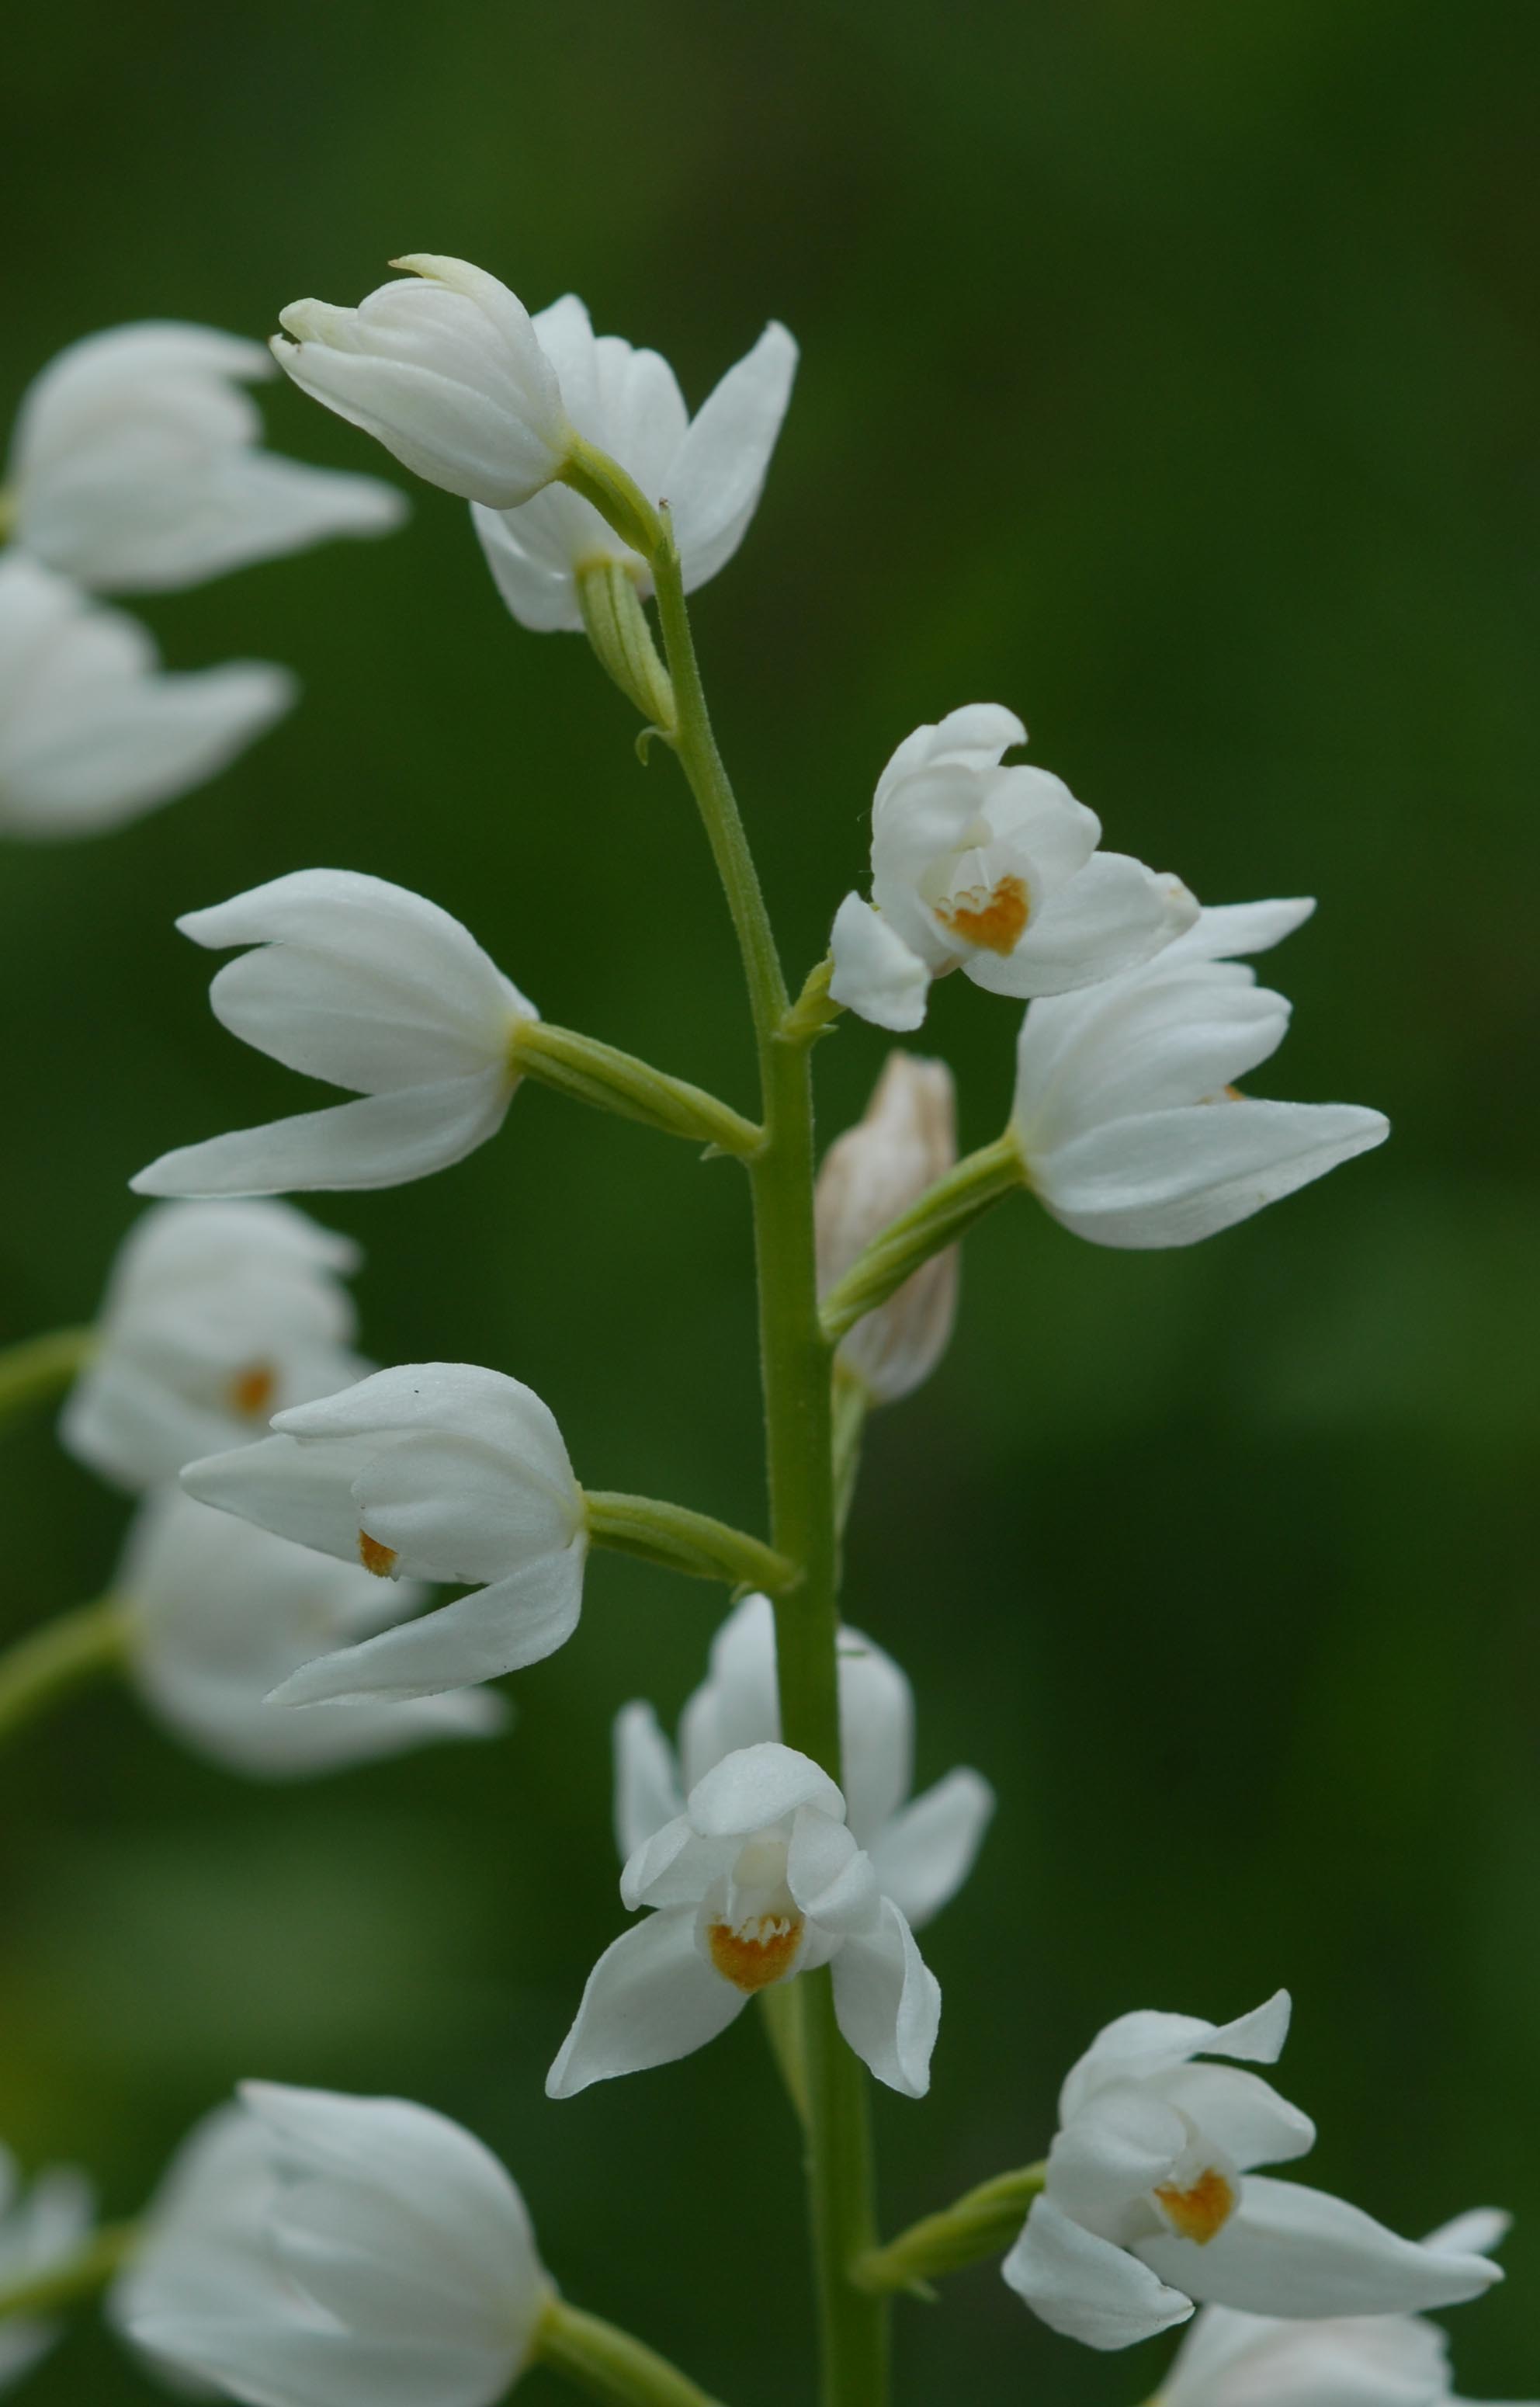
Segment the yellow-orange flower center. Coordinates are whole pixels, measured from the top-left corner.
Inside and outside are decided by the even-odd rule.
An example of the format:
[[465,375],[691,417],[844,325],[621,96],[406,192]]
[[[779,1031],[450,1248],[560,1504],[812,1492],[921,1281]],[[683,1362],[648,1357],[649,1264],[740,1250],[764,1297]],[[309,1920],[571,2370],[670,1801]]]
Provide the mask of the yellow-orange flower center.
[[948,906],[938,906],[937,917],[964,941],[1003,956],[1011,953],[1027,925],[1031,908],[1024,879],[1011,874],[999,879],[992,888],[976,887],[962,890]]
[[276,1389],[277,1376],[276,1369],[269,1363],[258,1361],[242,1368],[227,1384],[226,1398],[229,1410],[244,1418],[256,1418],[265,1414]]
[[796,1955],[803,1932],[803,1917],[766,1916],[739,1929],[718,1921],[709,1927],[708,1941],[713,1964],[723,1977],[750,1995],[772,1984],[784,1974]]
[[377,1541],[361,1529],[359,1533],[358,1547],[360,1561],[366,1570],[376,1576],[387,1577],[390,1575],[398,1560],[398,1551]]
[[1234,2186],[1213,2168],[1205,2171],[1194,2184],[1184,2189],[1169,2185],[1157,2187],[1153,2193],[1178,2234],[1201,2245],[1210,2241],[1228,2220],[1237,2202]]

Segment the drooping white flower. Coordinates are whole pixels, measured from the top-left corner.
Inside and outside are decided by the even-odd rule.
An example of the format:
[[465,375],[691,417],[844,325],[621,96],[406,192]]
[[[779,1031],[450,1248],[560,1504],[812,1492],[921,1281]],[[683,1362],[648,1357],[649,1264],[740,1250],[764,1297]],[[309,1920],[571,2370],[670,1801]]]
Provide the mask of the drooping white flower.
[[673,2061],[717,2036],[758,1991],[830,1963],[836,2013],[844,2038],[880,2081],[911,2098],[925,2094],[940,2014],[940,1989],[921,1957],[906,1916],[847,1825],[845,1800],[837,1785],[810,1759],[779,1744],[761,1742],[731,1752],[692,1787],[684,1811],[655,1832],[627,1861],[620,1886],[627,1907],[654,1909],[604,1952],[589,1977],[576,2018],[547,2078],[547,2094],[564,2099],[600,2080]]
[[[772,321],[748,354],[728,372],[691,421],[672,370],[661,355],[613,336],[596,336],[584,303],[568,293],[531,320],[542,349],[557,374],[566,411],[578,433],[629,473],[649,502],[669,504],[686,591],[713,577],[736,553],[757,505],[789,398],[798,353],[787,329]],[[503,600],[518,622],[536,631],[583,629],[577,572],[605,562],[626,568],[643,596],[652,591],[651,570],[585,498],[563,485],[553,483],[516,509],[473,508],[476,531]]]
[[1053,1216],[1080,1236],[1115,1247],[1150,1248],[1189,1244],[1222,1231],[1384,1140],[1390,1124],[1379,1111],[1350,1105],[1312,1105],[1251,1099],[1236,1091],[1235,1083],[1271,1056],[1286,1033],[1291,1005],[1231,956],[1266,948],[1298,927],[1315,906],[1305,899],[1206,909],[1194,928],[1146,966],[1087,993],[1035,1002],[1027,1012],[1019,1045],[1012,1121],[1037,1197]]
[[1274,2063],[1287,2035],[1291,2001],[1281,1991],[1261,2008],[1223,2027],[1188,2016],[1138,2011],[1109,2024],[1067,2075],[1059,2100],[1060,2128],[1050,2152],[1046,2185],[1003,2269],[1006,2280],[1052,2329],[1100,2349],[1122,2348],[1190,2317],[1195,2301],[1293,2319],[1408,2314],[1473,2298],[1502,2276],[1463,2235],[1420,2244],[1401,2238],[1341,2199],[1255,2173],[1256,2165],[1296,2158],[1314,2145],[1314,2125],[1256,2074],[1193,2059],[1211,2056]]
[[337,1395],[276,1416],[275,1436],[186,1467],[182,1484],[194,1498],[382,1577],[473,1584],[473,1593],[305,1664],[276,1689],[275,1702],[304,1706],[327,1698],[420,1698],[491,1679],[544,1658],[570,1637],[579,1618],[587,1533],[584,1501],[554,1417],[531,1389],[499,1373],[472,1365],[431,1363],[385,1369]]
[[[47,2274],[74,2257],[88,2239],[94,2220],[93,2193],[84,2175],[71,2167],[45,2169],[24,2190],[11,2152],[0,2145],[0,2290],[11,2290]],[[0,2390],[7,2391],[17,2386],[57,2339],[60,2327],[49,2318],[25,2315],[0,2320]]]
[[497,278],[459,259],[414,253],[390,263],[410,273],[377,289],[355,308],[302,299],[280,312],[280,323],[294,340],[274,337],[273,354],[297,385],[336,413],[375,437],[411,471],[455,494],[502,510],[526,502],[560,472],[572,435],[557,374],[522,304]]
[[1059,994],[1087,987],[1146,961],[1194,922],[1198,907],[1180,879],[1152,872],[1130,857],[1098,851],[1100,822],[1058,778],[1035,767],[1001,764],[1004,751],[1027,740],[1022,721],[1003,707],[982,705],[964,707],[906,737],[881,774],[873,805],[871,903],[849,894],[834,919],[831,995],[876,1025],[902,1033],[922,1025],[931,980],[958,968],[986,990],[1019,998]]
[[[1208,2307],[1192,2322],[1159,2395],[1161,2407],[1459,2407],[1451,2387],[1448,2339],[1441,2328],[1419,2316],[1393,2314],[1300,2322],[1249,2314],[1222,2307]],[[1428,2237],[1429,2248],[1487,2254],[1502,2241],[1511,2218],[1497,2210],[1473,2210]]]
[[[843,1789],[851,1835],[869,1856],[880,1888],[901,1910],[911,1929],[920,1930],[955,1895],[970,1871],[994,1808],[994,1790],[977,1771],[960,1767],[912,1800],[913,1699],[909,1681],[895,1660],[861,1632],[846,1629],[839,1636],[839,1679]],[[651,1705],[636,1701],[622,1709],[615,1727],[616,1833],[623,1858],[633,1858],[662,1828],[685,1811],[685,1798],[728,1754],[781,1738],[773,1610],[768,1598],[755,1594],[739,1602],[711,1644],[709,1677],[689,1697],[680,1718],[677,1755],[665,1737]]]
[[23,396],[9,461],[7,494],[16,539],[35,560],[99,591],[161,591],[191,586],[247,563],[296,551],[336,535],[376,535],[400,524],[407,506],[396,490],[370,477],[318,469],[261,449],[261,415],[241,385],[275,373],[266,347],[205,326],[151,321],[107,329],[69,345],[38,375]]
[[248,2082],[239,2099],[198,2125],[175,2158],[148,2216],[142,2244],[108,2297],[111,2321],[179,2387],[207,2384],[255,2407],[492,2407],[525,2369],[550,2289],[521,2194],[498,2159],[459,2125],[420,2105]]
[[358,1268],[359,1251],[352,1242],[282,1204],[224,1202],[162,1204],[142,1215],[118,1252],[94,1334],[94,1349],[67,1400],[60,1424],[61,1440],[77,1458],[120,1486],[138,1490],[173,1478],[193,1458],[264,1432],[272,1411],[333,1393],[367,1367],[350,1351],[356,1317],[342,1277]]
[[[954,1084],[946,1064],[894,1050],[861,1120],[834,1141],[819,1171],[815,1196],[819,1289],[826,1293],[851,1267],[865,1246],[951,1167],[955,1160]],[[873,1403],[893,1403],[909,1394],[931,1374],[950,1341],[956,1307],[960,1251],[954,1246],[926,1260],[885,1303],[855,1324],[840,1343],[837,1360],[857,1378]]]
[[249,1195],[314,1189],[372,1189],[403,1183],[456,1162],[498,1132],[517,1081],[511,1043],[519,1021],[539,1016],[458,920],[418,894],[352,871],[315,870],[294,873],[177,921],[182,932],[205,947],[255,947],[216,973],[209,998],[217,1018],[233,1033],[292,1068],[356,1091],[360,1100],[228,1134],[162,1156],[131,1181],[137,1192],[171,1196]]
[[50,841],[92,834],[131,820],[211,779],[292,705],[298,689],[290,672],[271,663],[239,662],[189,673],[164,673],[148,630],[125,613],[89,599],[65,580],[18,552],[0,559],[0,833]]
[[261,1778],[303,1777],[394,1755],[433,1740],[491,1735],[506,1724],[502,1700],[477,1689],[392,1702],[376,1698],[323,1702],[294,1712],[267,1702],[272,1692],[315,1658],[360,1642],[418,1609],[427,1593],[415,1583],[383,1584],[357,1562],[343,1563],[202,1504],[173,1487],[146,1501],[131,1531],[115,1588],[125,1623],[127,1673],[155,1716],[196,1751],[233,1771]]

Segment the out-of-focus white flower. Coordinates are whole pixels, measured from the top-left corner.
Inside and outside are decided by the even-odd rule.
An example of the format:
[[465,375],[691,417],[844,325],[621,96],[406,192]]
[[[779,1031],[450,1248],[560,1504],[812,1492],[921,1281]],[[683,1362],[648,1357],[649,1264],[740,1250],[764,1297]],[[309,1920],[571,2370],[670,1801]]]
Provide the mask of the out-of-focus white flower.
[[35,559],[87,586],[105,591],[161,591],[191,586],[245,564],[290,553],[337,535],[371,535],[397,526],[406,511],[403,495],[373,478],[316,468],[261,450],[261,418],[241,384],[275,373],[264,346],[198,324],[147,321],[95,333],[67,347],[35,379],[22,399],[9,462],[7,493],[16,538]]
[[422,897],[377,878],[348,871],[297,872],[177,921],[180,931],[206,947],[255,947],[216,973],[209,1000],[217,1017],[232,1033],[295,1070],[356,1091],[357,1101],[224,1135],[163,1155],[132,1180],[140,1193],[197,1196],[268,1194],[290,1189],[371,1189],[403,1183],[456,1162],[497,1132],[517,1083],[512,1043],[518,1022],[539,1016],[458,920]]
[[501,2163],[461,2127],[417,2104],[247,2083],[239,2105],[222,2108],[195,2128],[177,2157],[151,2208],[142,2245],[108,2297],[110,2319],[179,2386],[208,2383],[254,2407],[493,2407],[524,2370],[550,2289],[521,2195]]
[[1261,2008],[1223,2027],[1185,2015],[1137,2011],[1108,2025],[1067,2075],[1059,2100],[1060,2128],[1050,2151],[1046,2185],[1003,2269],[1006,2280],[1052,2329],[1100,2349],[1122,2348],[1190,2317],[1195,2301],[1291,2319],[1411,2314],[1476,2297],[1502,2275],[1463,2239],[1420,2243],[1402,2239],[1349,2203],[1313,2189],[1255,2174],[1254,2166],[1298,2158],[1314,2145],[1314,2125],[1254,2073],[1193,2060],[1201,2055],[1275,2062],[1287,2034],[1291,2001],[1281,1991]]
[[1287,1030],[1291,1006],[1281,995],[1257,986],[1253,971],[1229,957],[1278,943],[1309,915],[1314,902],[1303,899],[1206,909],[1194,928],[1146,966],[1087,993],[1034,1002],[1021,1034],[1012,1121],[1035,1191],[1046,1209],[1072,1232],[1102,1245],[1140,1249],[1191,1244],[1228,1227],[1384,1140],[1390,1125],[1380,1112],[1354,1105],[1312,1105],[1251,1099],[1236,1092],[1235,1083],[1274,1053]]
[[302,1777],[390,1756],[436,1739],[490,1735],[505,1725],[506,1710],[500,1698],[474,1689],[395,1702],[369,1697],[289,1711],[268,1703],[270,1693],[314,1658],[364,1640],[420,1607],[426,1592],[413,1582],[386,1587],[357,1563],[345,1564],[201,1504],[173,1487],[146,1501],[131,1531],[115,1587],[125,1620],[128,1674],[156,1716],[198,1752],[236,1772],[264,1778]]
[[872,903],[847,895],[834,921],[831,996],[871,1022],[902,1033],[921,1026],[932,980],[957,968],[987,990],[1019,998],[1059,994],[1094,984],[1148,960],[1194,921],[1198,906],[1180,881],[1123,855],[1099,852],[1100,822],[1056,776],[1030,766],[1002,766],[1002,753],[1026,739],[1016,715],[995,705],[964,707],[906,737],[882,773],[873,805]]
[[559,473],[573,437],[557,374],[522,304],[497,278],[458,258],[415,253],[390,263],[410,273],[377,289],[355,308],[302,299],[280,312],[280,323],[293,341],[274,337],[273,353],[296,384],[340,416],[372,434],[412,472],[460,497],[503,510],[526,502]]
[[[75,2256],[87,2241],[93,2224],[93,2195],[87,2178],[74,2168],[57,2167],[42,2171],[24,2192],[16,2164],[8,2150],[0,2145],[0,2290],[11,2290],[47,2274]],[[60,2329],[52,2320],[28,2315],[0,2321],[0,2391],[14,2387],[53,2343]]]
[[[954,1078],[944,1063],[894,1050],[861,1120],[835,1140],[821,1165],[815,1192],[819,1289],[825,1293],[849,1270],[865,1246],[952,1166],[956,1159]],[[954,1246],[926,1260],[884,1303],[857,1322],[841,1342],[837,1359],[856,1377],[873,1403],[895,1403],[920,1386],[938,1363],[951,1337],[956,1306],[960,1252]]]
[[[558,378],[564,406],[577,433],[622,466],[650,502],[669,504],[686,591],[713,577],[736,553],[757,505],[790,394],[798,355],[786,328],[772,321],[748,354],[728,372],[691,421],[671,367],[657,351],[634,349],[618,336],[595,336],[585,305],[570,293],[533,318],[534,334]],[[501,593],[516,620],[532,630],[582,630],[577,572],[604,563],[623,566],[643,596],[652,591],[651,570],[585,498],[563,485],[552,484],[516,510],[474,507],[475,527]]]
[[332,1393],[366,1368],[350,1351],[356,1316],[341,1277],[356,1269],[360,1257],[353,1243],[283,1204],[223,1202],[165,1204],[143,1214],[120,1248],[96,1327],[94,1350],[65,1404],[59,1430],[63,1442],[77,1458],[123,1487],[142,1489],[175,1477],[188,1461],[243,1438],[262,1434],[273,1411]]
[[600,2080],[672,2061],[706,2044],[735,2018],[755,1993],[830,1963],[837,2017],[847,2043],[881,2082],[911,2097],[925,2095],[940,2014],[940,1987],[923,1961],[906,1916],[847,1825],[841,1788],[809,1758],[777,1744],[764,1742],[731,1752],[692,1787],[685,1810],[643,1844],[625,1867],[620,1889],[627,1907],[655,1909],[608,1948],[590,1974],[574,2024],[547,2077],[548,2095],[566,2098]]
[[[1161,2407],[1458,2407],[1451,2386],[1448,2337],[1440,2328],[1420,2317],[1395,2314],[1293,2322],[1209,2306],[1193,2321],[1158,2396]],[[1429,2237],[1429,2247],[1485,2254],[1501,2242],[1510,2218],[1495,2210],[1475,2210]]]
[[[918,1930],[955,1895],[971,1869],[994,1807],[994,1791],[978,1772],[960,1767],[912,1800],[913,1699],[909,1680],[892,1658],[859,1631],[842,1629],[839,1642],[839,1680],[843,1790],[851,1836],[869,1856],[879,1887]],[[622,1857],[630,1859],[685,1809],[685,1797],[731,1753],[781,1738],[773,1610],[768,1598],[755,1594],[737,1605],[713,1639],[708,1677],[687,1701],[681,1716],[677,1757],[649,1704],[635,1701],[622,1709],[615,1727],[616,1832]]]
[[92,834],[134,819],[212,778],[291,706],[298,688],[289,670],[268,663],[241,661],[190,673],[164,673],[148,630],[125,613],[88,599],[72,585],[18,552],[0,560],[0,833],[44,841]]
[[383,1370],[340,1394],[278,1415],[272,1438],[186,1467],[182,1482],[192,1497],[382,1577],[474,1584],[473,1593],[306,1664],[278,1688],[274,1702],[300,1706],[335,1698],[415,1698],[479,1683],[543,1659],[570,1637],[579,1618],[587,1533],[584,1500],[553,1415],[537,1395],[516,1380],[475,1365],[428,1363]]

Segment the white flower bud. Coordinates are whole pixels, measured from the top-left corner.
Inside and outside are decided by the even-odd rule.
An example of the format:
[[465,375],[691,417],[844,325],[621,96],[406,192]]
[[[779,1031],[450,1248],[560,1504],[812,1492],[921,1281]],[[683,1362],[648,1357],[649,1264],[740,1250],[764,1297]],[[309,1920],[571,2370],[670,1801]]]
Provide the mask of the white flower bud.
[[[890,1054],[864,1117],[832,1144],[820,1171],[815,1193],[819,1289],[825,1293],[847,1272],[867,1245],[952,1167],[956,1160],[954,1080],[945,1064],[896,1050]],[[858,1322],[840,1345],[839,1360],[862,1382],[874,1403],[894,1403],[915,1389],[932,1372],[950,1340],[956,1310],[959,1250],[954,1246],[924,1264],[883,1304]]]

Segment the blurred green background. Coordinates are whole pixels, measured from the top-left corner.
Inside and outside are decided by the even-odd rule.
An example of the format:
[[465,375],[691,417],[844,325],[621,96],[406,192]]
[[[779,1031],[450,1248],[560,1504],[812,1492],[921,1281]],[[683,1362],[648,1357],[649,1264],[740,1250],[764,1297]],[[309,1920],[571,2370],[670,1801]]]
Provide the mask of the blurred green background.
[[[1008,701],[1109,835],[1217,900],[1314,890],[1322,911],[1275,964],[1298,1018],[1263,1091],[1383,1105],[1393,1145],[1208,1246],[1141,1258],[1081,1246],[1024,1205],[997,1214],[970,1245],[957,1341],[931,1386],[874,1430],[850,1549],[849,1612],[899,1656],[921,1691],[920,1777],[969,1759],[998,1785],[999,1815],[976,1878],[926,1940],[947,2002],[930,2101],[877,2101],[888,2227],[1045,2144],[1061,2071],[1104,2019],[1137,2003],[1229,2016],[1287,1982],[1298,2001],[1283,2086],[1322,2126],[1309,2174],[1414,2233],[1480,2199],[1519,2210],[1505,2289],[1455,2319],[1462,2392],[1534,2391],[1540,2233],[1540,1701],[1530,1466],[1540,1419],[1534,1221],[1536,466],[1533,14],[1483,0],[921,5],[381,6],[59,0],[7,24],[7,405],[58,346],[103,323],[174,315],[261,335],[296,294],[356,301],[403,249],[454,250],[501,272],[533,306],[575,287],[600,324],[664,349],[695,402],[775,313],[802,341],[803,373],[759,520],[697,614],[706,671],[789,961],[799,976],[862,865],[874,773],[908,729],[968,699]],[[810,2322],[793,2132],[753,2019],[685,2065],[549,2105],[541,2084],[593,1957],[620,1926],[606,1775],[609,1717],[637,1693],[671,1716],[699,1673],[718,1595],[602,1560],[576,1644],[518,1682],[512,1737],[270,1793],[184,1758],[116,1693],[79,1702],[0,1762],[0,2128],[25,2158],[84,2160],[128,2213],[187,2124],[243,2073],[420,2097],[468,2121],[516,2169],[569,2295],[641,2330],[737,2407],[805,2400]],[[634,762],[629,713],[575,638],[523,634],[499,605],[459,504],[422,488],[403,534],[254,570],[145,608],[178,667],[245,654],[293,662],[306,688],[294,718],[218,785],[104,842],[6,852],[0,888],[5,1146],[0,1334],[87,1317],[133,1208],[125,1178],[162,1147],[300,1106],[294,1079],[219,1033],[172,916],[299,865],[350,865],[404,881],[459,913],[544,1010],[748,1102],[750,1063],[725,916],[672,765]],[[378,1360],[465,1357],[515,1370],[554,1403],[582,1476],[757,1521],[761,1500],[745,1209],[732,1168],[529,1091],[496,1145],[423,1185],[317,1208],[365,1242],[364,1341]],[[1165,2346],[1102,2360],[1038,2329],[986,2267],[901,2314],[901,2399],[1130,2403],[1157,2386]],[[126,1515],[35,1428],[5,1444],[5,1618],[19,1630],[103,1587]],[[966,1142],[996,1132],[1009,1089],[1014,1013],[955,979],[938,991],[926,1038],[958,1071]],[[148,2390],[85,2317],[30,2395],[109,2407]],[[285,388],[270,393],[271,440],[305,458],[394,473],[367,442]],[[883,1056],[877,1033],[850,1024],[819,1055],[825,1134],[855,1116]]]

